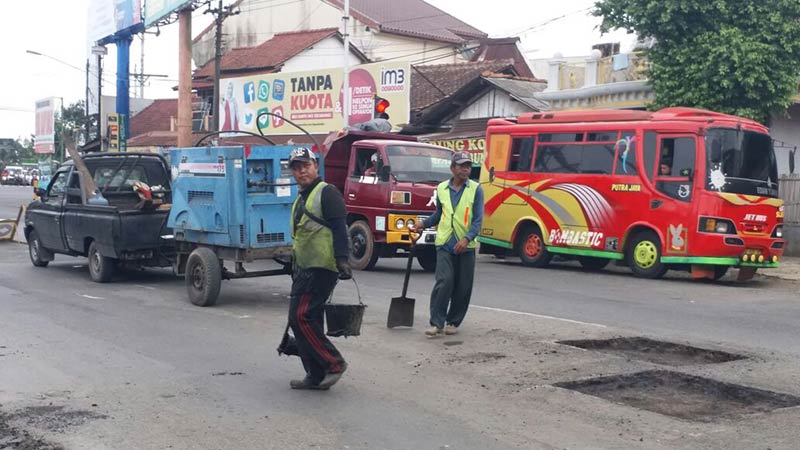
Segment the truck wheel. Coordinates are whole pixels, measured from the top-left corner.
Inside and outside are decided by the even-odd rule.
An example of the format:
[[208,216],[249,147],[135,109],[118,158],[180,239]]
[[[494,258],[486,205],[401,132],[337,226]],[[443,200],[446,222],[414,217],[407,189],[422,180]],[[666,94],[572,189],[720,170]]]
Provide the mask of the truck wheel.
[[434,272],[436,267],[436,252],[434,246],[429,246],[431,248],[417,249],[417,260],[421,267],[427,272]]
[[201,306],[213,306],[216,302],[220,291],[221,285],[222,274],[220,262],[216,254],[209,248],[201,247],[194,250],[189,256],[186,269],[185,278],[189,299],[194,305]]
[[29,234],[28,240],[29,254],[32,264],[37,267],[46,267],[53,258],[53,253],[43,247],[39,238],[37,231],[33,230]]
[[92,242],[89,247],[88,254],[88,261],[90,277],[94,282],[103,283],[110,281],[113,274],[116,262],[114,258],[102,256],[95,242]]
[[610,260],[605,258],[583,256],[578,258],[582,268],[588,271],[598,271],[603,269],[609,264]]
[[628,262],[629,266],[635,275],[643,278],[654,279],[660,278],[667,272],[668,267],[661,262],[662,251],[662,247],[659,237],[652,231],[644,231],[635,235],[629,246],[627,254]]
[[532,225],[527,225],[520,230],[517,239],[517,252],[523,265],[531,267],[543,267],[547,266],[552,258],[552,254],[547,251],[544,240],[538,226]]
[[350,261],[352,268],[360,270],[369,270],[373,269],[379,257],[380,252],[377,244],[375,243],[372,231],[366,221],[358,220],[353,223],[349,226],[350,248]]

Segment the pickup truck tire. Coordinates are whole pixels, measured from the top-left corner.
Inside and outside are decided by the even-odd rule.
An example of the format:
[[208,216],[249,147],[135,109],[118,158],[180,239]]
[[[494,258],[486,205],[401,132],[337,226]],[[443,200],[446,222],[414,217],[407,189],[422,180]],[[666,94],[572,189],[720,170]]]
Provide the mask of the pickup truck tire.
[[28,238],[29,254],[32,264],[37,267],[46,267],[53,258],[53,253],[42,246],[41,241],[36,230],[32,230],[29,234]]
[[352,223],[349,227],[348,232],[350,240],[350,263],[353,269],[362,270],[369,270],[373,269],[380,255],[379,245],[375,243],[373,234],[367,222],[362,220],[359,220]]
[[216,303],[221,287],[222,273],[220,261],[214,251],[208,248],[201,247],[194,250],[189,256],[186,268],[185,279],[188,295],[192,304],[203,307],[212,306]]
[[113,275],[116,262],[115,258],[106,257],[101,254],[95,242],[92,242],[89,247],[88,252],[88,262],[90,277],[94,282],[103,283],[110,281]]
[[417,247],[415,251],[418,263],[426,272],[434,272],[436,267],[436,249],[432,246],[427,246],[424,248]]

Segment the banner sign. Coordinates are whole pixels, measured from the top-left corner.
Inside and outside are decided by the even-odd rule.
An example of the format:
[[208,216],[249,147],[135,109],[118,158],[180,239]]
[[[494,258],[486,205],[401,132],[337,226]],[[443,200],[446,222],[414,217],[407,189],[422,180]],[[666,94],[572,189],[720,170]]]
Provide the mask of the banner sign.
[[113,35],[118,32],[135,26],[141,24],[142,20],[141,14],[142,0],[90,0],[88,10],[88,17],[87,28],[89,40],[92,43]]
[[123,152],[127,150],[127,142],[125,136],[125,123],[124,119],[125,115],[117,113],[107,113],[107,131],[106,135],[108,140],[108,152]]
[[173,12],[181,9],[187,4],[191,3],[191,0],[144,0],[144,23],[145,27],[149,27]]
[[[263,111],[275,114],[262,116],[258,124],[264,134],[296,134],[301,132],[281,119],[286,118],[300,125],[310,133],[326,133],[344,128],[342,109],[343,87],[344,76],[342,67],[305,72],[268,74],[220,79],[220,131],[235,131],[240,130],[258,133],[256,120]],[[408,62],[398,62],[390,61],[350,67],[351,114],[349,126],[373,120],[376,99],[384,99],[390,102],[386,112],[396,131],[400,124],[409,123],[410,98],[410,66]]]
[[55,151],[55,117],[56,111],[60,106],[59,98],[51,97],[36,101],[35,106],[35,128],[34,151],[37,154],[53,154]]
[[454,151],[465,151],[469,153],[472,160],[473,166],[480,166],[483,161],[485,146],[485,140],[484,136],[479,138],[456,139],[442,140],[431,140],[426,142],[430,144],[445,147]]

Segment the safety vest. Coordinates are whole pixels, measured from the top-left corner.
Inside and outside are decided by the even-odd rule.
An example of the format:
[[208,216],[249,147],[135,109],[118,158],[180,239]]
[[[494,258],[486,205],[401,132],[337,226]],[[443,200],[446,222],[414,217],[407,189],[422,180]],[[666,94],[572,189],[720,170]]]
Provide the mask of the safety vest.
[[333,250],[333,235],[329,226],[319,222],[323,220],[322,199],[322,192],[327,183],[320,181],[308,196],[305,202],[305,209],[296,227],[294,218],[296,210],[302,198],[299,194],[292,207],[291,216],[291,229],[293,241],[293,252],[294,264],[302,269],[313,268],[322,268],[336,272],[337,268]]
[[[443,246],[449,241],[452,234],[455,233],[456,239],[459,240],[465,237],[471,224],[473,215],[473,205],[478,185],[477,183],[471,180],[467,180],[465,187],[458,204],[454,208],[452,204],[449,185],[450,180],[446,180],[437,186],[437,200],[441,203],[442,213],[438,226],[435,242],[435,246]],[[468,248],[476,248],[477,244],[476,240],[471,240],[468,245]]]

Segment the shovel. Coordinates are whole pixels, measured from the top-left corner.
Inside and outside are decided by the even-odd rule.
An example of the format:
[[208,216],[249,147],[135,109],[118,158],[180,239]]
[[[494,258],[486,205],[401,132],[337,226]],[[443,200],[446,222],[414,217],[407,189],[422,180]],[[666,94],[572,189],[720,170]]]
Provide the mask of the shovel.
[[391,301],[387,321],[387,328],[393,328],[398,326],[413,327],[414,315],[415,299],[406,296],[413,261],[415,244],[415,236],[419,236],[409,231],[411,241],[402,292],[401,296],[392,298]]

